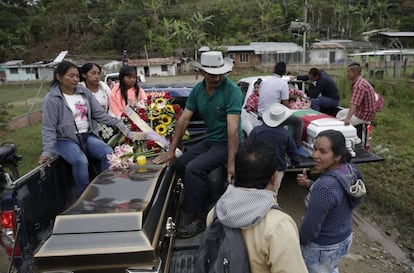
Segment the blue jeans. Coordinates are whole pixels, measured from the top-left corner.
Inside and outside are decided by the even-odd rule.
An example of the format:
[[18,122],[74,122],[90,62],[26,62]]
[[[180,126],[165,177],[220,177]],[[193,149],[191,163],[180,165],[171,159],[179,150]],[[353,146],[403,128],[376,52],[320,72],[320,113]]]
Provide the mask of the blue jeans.
[[323,96],[320,96],[316,98],[311,98],[311,109],[315,110],[316,111],[320,111],[320,108],[335,108],[339,106],[339,101],[332,98]]
[[211,171],[226,164],[227,160],[227,154],[228,152],[226,143],[219,143],[205,140],[192,147],[176,160],[177,171],[182,174],[184,170],[184,199],[183,208],[186,213],[193,214],[202,214],[207,212],[208,198],[208,176]]
[[339,273],[338,265],[340,261],[345,255],[349,253],[351,247],[352,241],[352,234],[346,238],[346,239],[339,243],[331,245],[319,245],[314,243],[310,243],[306,245],[301,245],[302,254],[309,273]]
[[95,158],[100,161],[100,171],[108,169],[109,165],[107,158],[107,154],[112,154],[113,151],[111,147],[103,142],[94,135],[92,134],[82,134],[84,135],[86,150],[86,155],[82,150],[78,144],[70,140],[57,140],[57,141],[54,147],[57,153],[65,159],[72,166],[72,170],[73,178],[76,184],[79,196],[83,192],[89,183],[89,172],[88,167],[89,163],[87,157]]

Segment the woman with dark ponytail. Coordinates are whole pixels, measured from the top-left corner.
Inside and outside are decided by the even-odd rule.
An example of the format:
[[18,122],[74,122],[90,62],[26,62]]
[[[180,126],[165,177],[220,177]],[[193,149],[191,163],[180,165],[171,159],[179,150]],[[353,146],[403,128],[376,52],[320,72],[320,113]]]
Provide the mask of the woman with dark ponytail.
[[299,185],[307,187],[309,192],[305,200],[305,212],[300,229],[300,240],[302,252],[309,273],[328,273],[339,272],[338,267],[340,260],[349,252],[352,241],[352,211],[362,202],[362,197],[366,192],[360,172],[350,163],[351,157],[345,145],[345,138],[341,132],[333,130],[327,130],[319,133],[315,140],[314,147],[312,155],[315,163],[315,169],[321,171],[320,177],[315,181],[308,179],[305,171],[297,176],[297,181]]
[[115,117],[120,118],[121,115],[126,105],[135,106],[141,101],[146,101],[147,97],[143,89],[139,87],[137,77],[137,71],[135,67],[126,65],[121,68],[119,72],[119,84],[114,85],[111,91],[110,102],[111,110]]

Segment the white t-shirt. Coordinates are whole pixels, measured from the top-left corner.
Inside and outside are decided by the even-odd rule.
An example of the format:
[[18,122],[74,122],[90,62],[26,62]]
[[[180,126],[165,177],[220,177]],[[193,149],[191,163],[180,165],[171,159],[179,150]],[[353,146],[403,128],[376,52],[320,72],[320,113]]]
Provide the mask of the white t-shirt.
[[[98,90],[97,92],[93,92],[91,91],[94,96],[107,113],[108,113],[110,109],[109,104],[109,98],[111,90],[110,89],[108,85],[101,81],[100,80]],[[85,82],[80,82],[79,84],[85,87],[87,87],[86,86]]]
[[282,100],[289,100],[289,90],[288,83],[277,74],[273,74],[272,77],[268,77],[263,80],[260,85],[258,110],[260,117],[264,111],[274,103],[281,103]]
[[74,120],[79,132],[80,133],[84,133],[88,132],[89,127],[89,123],[87,117],[87,107],[85,102],[82,96],[79,94],[68,95],[63,93],[64,96],[66,101],[70,108],[73,114]]

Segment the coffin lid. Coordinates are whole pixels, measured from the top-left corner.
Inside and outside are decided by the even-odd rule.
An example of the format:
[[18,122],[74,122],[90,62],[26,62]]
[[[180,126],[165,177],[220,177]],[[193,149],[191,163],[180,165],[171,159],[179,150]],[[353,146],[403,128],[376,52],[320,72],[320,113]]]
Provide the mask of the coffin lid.
[[96,268],[126,267],[138,264],[148,264],[151,268],[156,262],[154,244],[148,236],[149,232],[144,230],[144,215],[148,214],[149,206],[154,198],[157,182],[164,167],[157,165],[148,165],[144,167],[136,167],[125,169],[105,171],[95,178],[77,201],[62,214],[57,216],[55,222],[52,234],[35,255],[35,267],[39,271],[65,269],[70,270]]

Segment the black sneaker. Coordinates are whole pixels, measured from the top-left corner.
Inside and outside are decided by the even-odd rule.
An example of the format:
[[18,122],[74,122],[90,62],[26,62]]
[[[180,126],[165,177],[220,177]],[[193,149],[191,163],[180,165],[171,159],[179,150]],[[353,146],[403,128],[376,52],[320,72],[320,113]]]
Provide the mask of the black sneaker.
[[205,217],[199,216],[201,217],[196,217],[189,223],[177,229],[177,237],[180,238],[190,238],[195,236],[205,230],[205,221],[206,221]]

